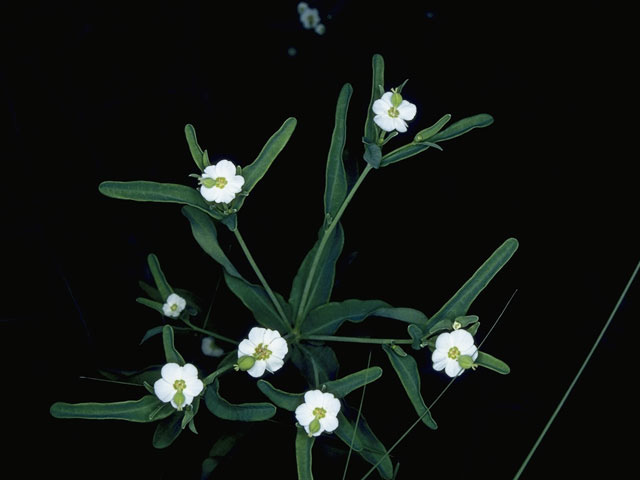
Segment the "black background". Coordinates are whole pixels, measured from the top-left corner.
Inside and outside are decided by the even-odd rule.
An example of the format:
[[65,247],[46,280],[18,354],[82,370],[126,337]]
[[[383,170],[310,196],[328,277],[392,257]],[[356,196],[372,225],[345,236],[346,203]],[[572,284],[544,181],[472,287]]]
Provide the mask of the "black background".
[[[171,283],[210,299],[221,271],[196,245],[178,206],[117,201],[100,195],[96,187],[103,180],[136,180],[196,184],[187,175],[196,171],[182,134],[185,123],[192,123],[214,162],[224,157],[246,166],[289,115],[299,123],[288,145],[246,202],[239,219],[241,232],[273,288],[287,296],[294,270],[312,244],[321,220],[324,167],[338,91],[346,81],[354,86],[348,122],[348,158],[362,169],[360,138],[370,92],[371,56],[378,52],[385,57],[387,89],[410,79],[402,94],[419,107],[408,133],[389,144],[397,146],[448,112],[456,120],[482,111],[494,115],[495,123],[404,162],[370,174],[344,216],[346,242],[333,299],[380,298],[394,305],[416,307],[431,316],[508,236],[518,238],[521,248],[474,304],[471,312],[480,316],[482,338],[516,288],[517,294],[483,349],[508,362],[513,372],[506,378],[485,370],[463,376],[433,409],[439,430],[415,429],[393,453],[401,465],[399,478],[434,475],[512,478],[594,342],[638,261],[636,179],[619,112],[631,109],[625,93],[625,13],[595,1],[563,6],[519,1],[517,6],[426,2],[333,2],[316,2],[327,31],[322,37],[301,27],[294,2],[157,2],[133,6],[107,2],[21,3],[19,9],[1,11],[0,103],[6,140],[2,142],[3,282],[2,349],[6,370],[2,391],[7,430],[3,461],[16,459],[24,477],[57,473],[69,477],[198,478],[200,463],[219,431],[233,427],[203,410],[197,419],[200,436],[185,432],[168,451],[155,451],[151,445],[153,425],[53,420],[47,410],[54,401],[117,401],[141,397],[137,388],[80,379],[104,368],[132,369],[163,362],[159,339],[137,345],[144,332],[160,322],[157,315],[135,302],[149,252],[156,252]],[[586,371],[522,478],[581,475],[602,467],[619,474],[630,461],[631,443],[622,439],[636,413],[628,386],[635,376],[632,348],[624,341],[637,314],[637,286],[632,289]],[[368,346],[337,346],[344,374],[366,367],[368,352],[386,374],[367,390],[364,413],[384,443],[390,446],[416,417],[382,351]],[[280,411],[273,422],[255,426],[214,477],[295,476],[293,420]],[[224,286],[218,291],[212,323],[225,334],[240,339],[254,323],[247,312]],[[322,437],[313,450],[316,478],[337,478],[345,460],[331,448],[342,446],[335,438]],[[233,401],[262,401],[249,376],[231,376],[224,390]],[[426,352],[418,352],[425,400],[434,399],[448,379],[432,371]],[[216,364],[199,353],[198,337],[181,336],[177,347],[205,372]],[[220,230],[221,241],[240,270],[253,278],[232,236]],[[404,327],[371,320],[374,335],[404,336]],[[289,364],[272,381],[284,389],[299,382]],[[359,478],[368,467],[355,455],[347,478]],[[350,325],[343,333],[373,333]]]

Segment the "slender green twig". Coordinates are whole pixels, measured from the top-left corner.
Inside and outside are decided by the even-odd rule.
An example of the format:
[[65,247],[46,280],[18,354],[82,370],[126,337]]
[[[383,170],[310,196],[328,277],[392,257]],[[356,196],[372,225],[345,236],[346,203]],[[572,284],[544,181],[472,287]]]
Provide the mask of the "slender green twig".
[[109,379],[104,379],[92,377],[83,376],[79,376],[78,378],[83,379],[98,381],[102,382],[119,384],[133,386],[140,387],[144,387],[144,385],[131,382],[118,381]]
[[349,449],[347,457],[343,474],[342,480],[345,480],[351,456],[359,422],[363,405],[366,389],[368,377],[368,370],[370,366],[371,359],[372,353],[370,349],[369,353],[367,365],[367,370],[365,376],[360,402],[356,419],[351,440],[349,445]]
[[378,344],[412,344],[414,340],[408,339],[386,339],[378,338],[356,337],[326,335],[325,335],[304,335],[299,338],[303,340],[329,341],[351,343]]
[[217,293],[219,289],[223,275],[219,275],[213,294],[207,313],[204,320],[202,328],[206,329],[209,321]]
[[237,341],[221,335],[209,330],[204,329],[194,325],[188,320],[184,319],[183,322],[187,325],[193,330],[207,335],[234,345],[240,344]]
[[265,278],[262,274],[242,237],[238,228],[235,228],[234,233],[246,257],[253,269],[262,285],[265,289],[268,295],[282,320],[284,325],[290,330],[291,330],[288,320],[279,302],[270,287]]
[[514,480],[519,479],[539,445],[567,399],[604,335],[612,320],[619,308],[627,292],[634,280],[640,268],[640,262],[638,262],[630,278],[601,331],[574,378],[562,398],[545,426],[525,459],[513,479]]
[[301,299],[296,316],[296,327],[298,327],[302,321],[306,310],[309,295],[312,281],[314,277],[321,257],[327,242],[332,232],[339,222],[344,212],[364,179],[372,168],[368,163],[365,168],[348,194],[334,217],[325,230],[312,262],[304,287]]

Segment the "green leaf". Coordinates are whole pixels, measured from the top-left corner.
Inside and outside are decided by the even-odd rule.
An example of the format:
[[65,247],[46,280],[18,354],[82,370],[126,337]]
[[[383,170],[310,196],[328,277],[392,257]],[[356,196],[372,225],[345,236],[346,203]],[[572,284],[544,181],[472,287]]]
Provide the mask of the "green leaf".
[[185,126],[185,134],[188,145],[193,159],[200,171],[203,171],[205,167],[205,163],[203,157],[203,152],[198,144],[195,129],[190,123]]
[[[356,440],[354,443],[354,448],[363,459],[373,465],[378,464],[377,469],[381,477],[385,479],[392,479],[393,467],[386,448],[373,432],[368,424],[364,415],[360,415],[356,430]],[[346,444],[350,446],[355,423],[356,416],[356,412],[343,403],[339,417],[338,437]],[[360,449],[356,449],[358,445]]]
[[208,409],[215,415],[220,418],[227,420],[249,422],[266,420],[274,416],[276,412],[276,407],[269,403],[254,403],[232,404],[219,395],[219,382],[217,378],[208,386],[205,392],[205,403]]
[[158,449],[166,448],[172,444],[175,441],[182,431],[182,427],[183,413],[174,409],[174,413],[160,422],[155,429],[152,441],[153,446]]
[[387,303],[380,300],[364,300],[351,299],[341,302],[332,302],[323,304],[310,311],[307,317],[301,326],[301,335],[330,335],[336,332],[341,325],[348,320],[355,323],[359,323],[380,309],[391,308]]
[[373,120],[374,115],[372,109],[373,103],[381,97],[379,86],[384,92],[384,60],[382,56],[376,53],[372,58],[372,79],[371,96],[366,118],[364,132],[364,137],[371,142],[375,142],[377,140],[379,133],[379,129]]
[[414,324],[410,324],[407,328],[408,334],[413,339],[412,348],[416,350],[421,350],[421,340],[423,336],[423,331],[419,326]]
[[[331,233],[320,256],[319,262],[312,280],[306,307],[302,314],[303,320],[309,311],[320,305],[327,303],[331,295],[334,283],[336,262],[344,246],[344,232],[339,222]],[[310,273],[312,263],[321,242],[323,230],[321,230],[320,237],[303,260],[293,281],[289,301],[293,312],[297,312],[301,301],[305,284]]]
[[182,366],[186,365],[185,364],[185,360],[176,349],[174,343],[174,333],[173,328],[169,325],[164,325],[162,332],[164,351],[167,364],[168,363],[176,363]]
[[422,422],[430,428],[435,430],[437,426],[430,413],[422,397],[421,392],[420,376],[416,362],[413,357],[408,355],[404,357],[398,356],[388,345],[382,345],[383,349],[387,355],[401,382],[410,400],[419,416],[422,416]]
[[313,437],[309,437],[304,429],[298,428],[297,430],[295,444],[298,480],[313,480],[312,467],[312,448],[315,438]]
[[419,143],[428,140],[436,134],[448,123],[451,118],[451,114],[446,114],[441,118],[433,125],[427,128],[420,131],[414,138],[414,142]]
[[261,392],[272,402],[278,407],[290,411],[295,411],[296,408],[304,402],[304,393],[297,394],[286,392],[278,389],[273,386],[267,381],[262,379],[257,381],[257,385]]
[[422,312],[413,308],[403,307],[392,307],[388,306],[388,307],[379,308],[372,314],[379,317],[388,318],[418,325],[428,325],[428,317]]
[[383,156],[381,160],[380,166],[384,167],[389,165],[414,156],[432,147],[442,150],[436,143],[424,142],[422,143],[411,143],[398,148]]
[[353,90],[350,84],[346,83],[342,88],[339,95],[336,108],[334,127],[329,150],[326,167],[326,178],[324,199],[325,215],[329,215],[335,217],[347,195],[347,181],[345,169],[343,161],[343,156],[346,139],[346,126],[347,114],[349,103]]
[[144,297],[138,297],[137,299],[136,297],[136,302],[148,307],[163,315],[164,315],[163,306],[165,304],[151,300],[150,300]]
[[217,237],[217,231],[214,222],[210,217],[199,210],[189,206],[182,207],[182,213],[190,222],[192,233],[197,242],[205,252],[217,262],[231,275],[238,278],[242,277],[228,258],[220,246]]
[[374,366],[346,376],[336,380],[327,382],[324,385],[327,392],[331,393],[338,398],[342,398],[344,397],[353,391],[378,379],[382,376],[382,370],[380,367]]
[[478,352],[478,355],[474,363],[494,371],[501,374],[505,375],[510,373],[510,367],[504,362],[496,358],[489,354],[482,352]]
[[149,268],[157,288],[162,298],[166,301],[167,297],[173,292],[173,290],[167,281],[165,276],[160,266],[159,260],[156,255],[152,253],[148,255],[147,260]]
[[[262,179],[273,162],[286,145],[294,131],[297,123],[296,119],[291,117],[286,120],[280,128],[270,137],[257,157],[251,164],[242,169],[242,175],[245,180],[243,187],[243,192],[250,193],[258,182]],[[246,196],[237,196],[234,202],[234,208],[239,209],[245,201]]]
[[380,168],[382,160],[382,152],[380,146],[374,143],[365,143],[365,151],[363,157],[364,160],[374,168],[376,169]]
[[[50,408],[50,412],[53,417],[70,419],[119,420],[141,423],[145,423],[163,418],[162,416],[157,414],[158,407],[162,407],[163,403],[155,396],[151,395],[147,395],[138,400],[108,403],[92,403],[94,402],[72,404],[63,402],[56,402]],[[156,417],[150,418],[153,413]]]
[[147,202],[173,203],[189,205],[200,210],[218,220],[223,218],[222,213],[210,207],[199,192],[194,188],[182,185],[144,181],[132,181],[128,182],[106,181],[99,184],[99,191],[110,198]]
[[444,130],[431,137],[429,141],[438,142],[449,140],[465,134],[473,129],[486,127],[492,124],[494,120],[492,116],[488,114],[479,114],[465,118],[454,123]]
[[[224,270],[224,276],[226,283],[229,288],[253,314],[257,322],[263,327],[280,331],[291,331],[291,325],[285,324],[277,312],[270,298],[262,286],[252,284],[243,279],[231,275]],[[273,292],[286,314],[291,309],[278,293]]]
[[[183,419],[181,425],[181,429],[185,429],[193,420],[198,411],[201,397],[198,396],[193,399],[193,401],[191,405],[184,408],[184,412]],[[193,432],[196,433],[198,432]]]
[[101,375],[108,379],[116,381],[125,381],[128,383],[133,383],[139,385],[144,385],[145,382],[152,384],[161,377],[161,365],[153,365],[155,366],[150,366],[142,370],[128,371],[100,370]]
[[142,290],[146,293],[149,298],[157,302],[164,303],[164,299],[159,292],[158,289],[153,287],[147,283],[143,281],[139,281],[138,284]]
[[472,276],[430,320],[429,324],[429,328],[444,319],[454,319],[458,317],[466,315],[472,303],[493,278],[508,261],[518,248],[518,241],[514,238],[509,238],[488,258]]
[[336,378],[339,366],[335,352],[329,347],[325,345],[320,346],[308,344],[303,345],[299,344],[293,344],[291,350],[291,360],[307,380],[310,388],[320,388],[320,385]]

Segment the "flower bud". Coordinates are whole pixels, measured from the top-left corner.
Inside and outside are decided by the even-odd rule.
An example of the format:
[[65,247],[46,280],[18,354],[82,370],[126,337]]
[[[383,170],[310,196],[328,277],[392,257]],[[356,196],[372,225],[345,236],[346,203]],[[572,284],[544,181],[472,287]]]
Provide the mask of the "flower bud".
[[255,363],[256,359],[252,356],[251,356],[246,355],[239,358],[238,362],[235,366],[236,371],[240,370],[245,371],[250,370],[248,369],[252,368]]
[[460,355],[457,360],[459,364],[463,369],[467,369],[471,368],[475,370],[477,366],[471,356],[467,355]]

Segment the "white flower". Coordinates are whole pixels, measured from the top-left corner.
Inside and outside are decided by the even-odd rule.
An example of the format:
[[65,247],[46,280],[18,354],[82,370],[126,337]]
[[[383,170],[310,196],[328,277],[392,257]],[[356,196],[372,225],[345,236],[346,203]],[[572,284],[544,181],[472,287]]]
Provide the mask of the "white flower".
[[417,110],[415,105],[403,99],[398,92],[393,91],[391,92],[385,92],[380,99],[376,100],[373,104],[372,109],[375,114],[374,121],[381,129],[389,132],[396,130],[399,132],[406,132],[407,128],[406,121],[410,121],[415,117]]
[[298,13],[301,15],[303,12],[309,8],[308,4],[305,2],[299,2],[297,6]]
[[332,393],[324,393],[319,390],[312,390],[305,393],[304,398],[305,402],[297,407],[295,411],[295,415],[298,422],[305,430],[309,436],[318,436],[325,431],[330,432],[334,431],[339,425],[337,415],[341,406],[339,401]]
[[170,402],[173,407],[181,411],[184,406],[190,405],[195,397],[201,393],[204,388],[204,384],[198,377],[198,373],[196,367],[191,364],[186,364],[182,367],[176,363],[166,363],[161,370],[161,378],[154,383],[154,391],[157,397],[163,402]]
[[201,344],[201,349],[204,355],[214,357],[220,357],[225,351],[217,345],[216,345],[214,337],[203,337]]
[[458,361],[461,356],[467,356],[474,360],[478,357],[478,350],[474,343],[473,336],[466,330],[460,329],[440,334],[436,340],[436,348],[432,354],[433,368],[438,371],[445,370],[446,374],[451,377],[455,377],[465,370]]
[[227,160],[221,160],[215,165],[206,166],[200,180],[201,185],[200,192],[205,199],[210,202],[223,203],[230,203],[241,190],[245,182],[244,177],[236,174],[236,166],[231,162]]
[[319,23],[314,27],[314,31],[319,35],[323,35],[325,33],[326,29],[324,25],[325,24]]
[[300,20],[303,25],[305,29],[311,29],[316,27],[320,22],[320,17],[317,9],[313,8],[305,8],[300,14]]
[[[242,340],[238,347],[238,357],[242,362],[239,361],[239,366],[242,370],[246,370],[252,377],[259,377],[263,375],[266,370],[272,373],[276,371],[282,367],[284,363],[284,358],[288,351],[287,343],[278,331],[257,327],[253,327],[250,332],[247,339]],[[247,356],[255,361],[244,361]]]
[[178,295],[173,293],[168,296],[166,302],[162,305],[163,312],[165,316],[175,318],[179,317],[179,316],[186,306],[186,300]]

